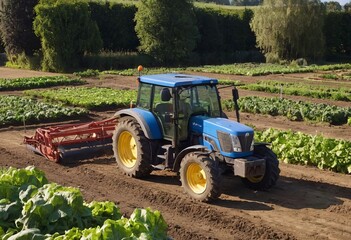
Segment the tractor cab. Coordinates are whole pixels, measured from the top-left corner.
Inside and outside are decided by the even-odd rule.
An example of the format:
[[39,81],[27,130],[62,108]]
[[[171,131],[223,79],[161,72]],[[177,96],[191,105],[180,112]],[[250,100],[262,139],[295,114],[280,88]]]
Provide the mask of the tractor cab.
[[161,75],[153,75],[145,77],[140,77],[139,91],[137,103],[137,107],[152,112],[156,117],[164,139],[170,141],[175,141],[177,146],[184,141],[188,141],[190,137],[189,126],[189,121],[192,116],[201,115],[212,117],[220,117],[222,113],[217,90],[216,85],[218,81],[214,79],[181,74],[165,74]]

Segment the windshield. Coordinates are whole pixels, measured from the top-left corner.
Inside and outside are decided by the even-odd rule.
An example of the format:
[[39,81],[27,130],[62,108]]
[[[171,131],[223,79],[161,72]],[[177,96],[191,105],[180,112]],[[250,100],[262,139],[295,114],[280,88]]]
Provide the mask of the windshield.
[[200,85],[198,86],[194,86],[181,89],[179,96],[180,98],[180,103],[184,102],[190,106],[190,110],[192,115],[203,114],[212,117],[221,117],[220,105],[216,86],[212,85]]

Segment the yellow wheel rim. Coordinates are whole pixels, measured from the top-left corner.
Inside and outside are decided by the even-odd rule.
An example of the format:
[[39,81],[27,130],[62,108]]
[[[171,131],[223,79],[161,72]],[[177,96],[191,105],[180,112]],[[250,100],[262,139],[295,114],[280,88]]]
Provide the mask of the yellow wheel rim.
[[253,183],[257,183],[261,182],[264,176],[264,175],[260,176],[253,176],[247,177],[248,180]]
[[190,188],[194,193],[199,194],[203,193],[206,189],[207,185],[206,176],[205,172],[201,166],[197,163],[191,163],[188,167],[186,173],[186,177],[188,184]]
[[129,168],[131,168],[135,166],[137,159],[137,147],[136,142],[134,138],[131,134],[131,133],[127,131],[123,131],[119,136],[117,145],[118,153],[119,158],[123,165]]

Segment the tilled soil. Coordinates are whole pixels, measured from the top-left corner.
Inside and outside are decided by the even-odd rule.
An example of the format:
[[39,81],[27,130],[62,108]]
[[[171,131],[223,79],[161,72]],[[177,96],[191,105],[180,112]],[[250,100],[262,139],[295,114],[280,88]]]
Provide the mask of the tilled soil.
[[[116,202],[127,216],[137,207],[157,209],[161,211],[169,227],[168,235],[175,239],[312,239],[351,239],[351,176],[321,170],[311,167],[284,164],[280,164],[281,176],[274,188],[266,192],[255,191],[245,188],[239,179],[230,175],[223,175],[223,193],[216,203],[207,204],[193,201],[183,192],[177,174],[169,171],[154,171],[149,178],[141,180],[127,177],[119,172],[113,156],[108,154],[104,156],[61,164],[57,164],[46,160],[42,157],[29,152],[22,143],[23,135],[32,135],[38,126],[16,127],[4,128],[0,130],[0,166],[25,167],[29,165],[33,165],[44,171],[49,180],[67,186],[71,186],[80,188],[87,202],[108,200]],[[242,122],[247,123],[252,123],[262,128],[271,126],[283,129],[296,129],[309,133],[319,132],[328,136],[342,138],[350,140],[350,127],[344,126],[333,127],[325,124],[299,123],[290,122],[284,118],[275,118],[266,116],[247,114],[242,114]],[[88,79],[89,85],[130,88],[135,88],[135,77],[122,77],[110,76],[102,79]],[[112,116],[114,111],[103,112],[96,112],[91,116],[95,119],[100,119]],[[223,79],[229,76],[219,76]],[[0,76],[4,69],[0,69]]]

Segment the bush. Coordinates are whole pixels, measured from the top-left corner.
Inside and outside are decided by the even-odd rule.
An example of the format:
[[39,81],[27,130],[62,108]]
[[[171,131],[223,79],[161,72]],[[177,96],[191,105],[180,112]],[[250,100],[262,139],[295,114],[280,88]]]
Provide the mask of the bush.
[[88,54],[83,57],[82,68],[87,69],[92,68],[101,70],[120,69],[133,68],[142,65],[150,67],[155,65],[155,60],[150,56],[144,54],[140,54],[136,52],[108,52],[104,51],[97,54]]
[[97,52],[102,46],[102,42],[96,22],[92,21],[88,5],[85,1],[69,1],[65,0],[47,1],[41,1],[35,8],[36,13],[37,15],[34,21],[34,28],[36,35],[40,37],[42,46],[43,56],[42,66],[43,70],[59,72],[67,71],[78,67],[85,52]]
[[136,51],[139,44],[139,41],[135,32],[134,27],[134,17],[137,10],[134,5],[119,4],[115,4],[108,2],[105,3],[89,2],[89,6],[91,10],[91,16],[93,20],[97,22],[103,43],[103,47],[105,50],[116,51]]
[[173,65],[188,57],[190,52],[195,48],[198,35],[198,30],[195,21],[196,21],[191,0],[175,0],[171,1],[163,0],[141,0],[138,7],[138,10],[135,16],[136,24],[135,29],[141,44],[139,48],[142,52],[149,54],[164,64],[169,65]]
[[40,55],[37,53],[36,53],[32,56],[25,55],[25,54],[23,51],[22,53],[15,55],[10,55],[10,57],[9,61],[6,62],[6,66],[9,67],[14,68],[25,69],[40,70],[41,66],[41,55]]

